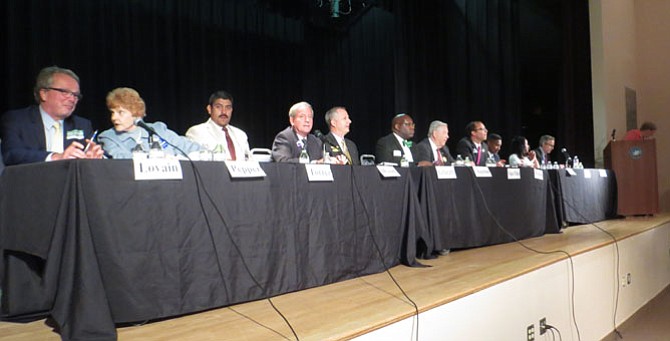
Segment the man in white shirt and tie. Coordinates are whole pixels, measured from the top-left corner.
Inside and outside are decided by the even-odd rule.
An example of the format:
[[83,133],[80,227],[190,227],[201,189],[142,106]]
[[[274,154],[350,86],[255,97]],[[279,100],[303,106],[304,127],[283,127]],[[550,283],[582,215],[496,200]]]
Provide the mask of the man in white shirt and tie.
[[226,160],[240,160],[244,161],[249,153],[249,146],[247,134],[242,130],[229,124],[233,113],[233,98],[231,94],[222,90],[213,93],[210,97],[206,109],[210,117],[206,122],[196,125],[188,129],[185,136],[210,150],[214,150],[219,146],[224,152]]
[[330,131],[324,138],[325,147],[330,156],[335,158],[343,164],[354,165],[360,165],[359,155],[356,144],[352,140],[345,138],[345,134],[349,133],[351,120],[345,107],[337,106],[327,111],[325,115],[325,119],[326,123],[329,127]]
[[411,141],[415,132],[415,124],[411,116],[405,113],[400,113],[395,116],[392,121],[392,132],[377,141],[375,155],[377,163],[386,162],[394,163],[400,165],[403,158],[410,164],[414,164],[413,149],[413,142]]

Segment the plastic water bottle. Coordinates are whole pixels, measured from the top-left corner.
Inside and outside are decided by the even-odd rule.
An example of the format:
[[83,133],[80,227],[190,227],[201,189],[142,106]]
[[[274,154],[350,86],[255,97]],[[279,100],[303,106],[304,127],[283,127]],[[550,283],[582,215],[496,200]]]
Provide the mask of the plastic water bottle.
[[578,156],[575,155],[573,158],[573,168],[582,168]]
[[486,160],[486,166],[489,167],[496,167],[496,162],[494,158],[493,159],[493,154],[489,153],[489,155],[487,159]]
[[299,162],[303,164],[306,164],[310,162],[310,159],[308,154],[306,150],[306,148],[303,148],[300,153],[299,158]]
[[458,154],[456,159],[455,162],[455,166],[464,166],[464,161],[461,155],[459,154]]
[[135,160],[136,158],[137,160],[146,159],[148,156],[146,152],[140,143],[139,143],[131,150],[132,154],[132,158]]
[[464,161],[464,165],[469,167],[473,165],[472,161],[470,160],[469,156],[466,156]]
[[151,145],[149,153],[149,158],[164,158],[165,154],[159,138],[154,135],[152,135],[150,139],[152,140]]

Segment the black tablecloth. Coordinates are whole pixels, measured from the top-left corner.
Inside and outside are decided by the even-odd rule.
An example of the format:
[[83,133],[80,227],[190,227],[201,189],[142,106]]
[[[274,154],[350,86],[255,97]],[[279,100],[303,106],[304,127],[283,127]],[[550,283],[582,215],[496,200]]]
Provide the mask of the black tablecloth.
[[147,320],[183,314],[271,296],[377,272],[400,263],[415,264],[415,241],[425,230],[416,193],[405,169],[400,169],[402,178],[382,179],[374,167],[332,167],[335,182],[308,183],[304,166],[291,164],[263,164],[267,178],[246,180],[231,180],[223,162],[198,162],[196,175],[189,163],[182,162],[184,180],[134,181],[131,161],[121,160],[79,160],[8,167],[0,179],[0,237],[5,267],[3,280],[2,315],[11,316],[41,312],[49,313],[58,325],[62,339],[103,340],[116,338],[115,323]]
[[508,242],[558,232],[560,228],[557,223],[552,189],[550,185],[547,173],[543,171],[542,181],[535,178],[533,169],[520,168],[521,179],[507,180],[507,168],[489,168],[493,177],[476,177],[471,167],[455,167],[457,179],[437,179],[435,167],[421,167],[412,172],[413,177],[418,184],[419,196],[429,233],[423,238],[428,248],[434,250],[467,248]]
[[[617,217],[617,186],[615,174],[612,170],[604,170],[607,176],[602,178],[600,175],[601,169],[573,169],[576,175],[571,175],[564,169],[559,170],[549,170],[551,180],[556,189],[556,209],[560,224],[567,225],[571,223],[586,224]],[[590,173],[590,178],[585,177],[585,172]]]

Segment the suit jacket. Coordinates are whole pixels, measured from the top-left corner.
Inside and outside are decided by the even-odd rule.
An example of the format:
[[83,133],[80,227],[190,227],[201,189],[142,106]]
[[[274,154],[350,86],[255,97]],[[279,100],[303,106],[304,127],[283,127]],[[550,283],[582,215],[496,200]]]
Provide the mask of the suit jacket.
[[[230,155],[227,144],[225,134],[220,126],[213,122],[211,118],[206,122],[190,127],[187,131],[185,136],[212,151],[217,145],[221,145],[226,152],[226,155]],[[228,123],[227,128],[234,146],[236,158],[238,160],[244,160],[245,154],[250,151],[247,134],[242,130],[229,124]]]
[[[428,138],[426,138],[423,140],[414,147],[414,154],[413,154],[415,162],[426,161],[433,163],[437,161],[434,156],[430,142]],[[451,154],[447,146],[445,145],[440,149],[443,159],[444,165],[449,165],[453,163],[454,159]]]
[[[375,160],[377,163],[386,162],[392,162],[400,165],[401,156],[404,155],[404,150],[393,133],[391,133],[383,137],[378,140],[376,145]],[[412,158],[415,162],[413,147],[410,147],[410,153],[412,154]]]
[[[291,125],[277,134],[272,145],[272,159],[276,162],[290,162],[299,163],[299,156],[302,149],[298,145],[298,136],[293,130]],[[322,158],[323,154],[323,144],[320,139],[319,139],[312,134],[307,135],[307,152],[311,160],[317,160]]]
[[[459,154],[464,160],[467,155],[474,164],[477,160],[476,146],[469,137],[464,137],[458,142],[456,150],[458,156]],[[486,143],[481,143],[481,154],[480,159],[478,163],[475,164],[478,166],[485,166],[488,155],[488,148]]]
[[[324,139],[324,143],[326,151],[332,156],[343,155],[341,148],[332,132],[325,135]],[[359,155],[356,144],[351,140],[345,137],[344,139],[346,146],[351,158],[352,165],[360,165]]]
[[[43,124],[38,106],[34,105],[25,108],[9,111],[5,113],[0,121],[0,137],[2,140],[2,153],[5,165],[12,165],[45,161],[47,157],[51,152],[46,150],[46,139]],[[64,120],[64,130],[63,145],[65,150],[73,141],[78,141],[85,145],[84,139],[67,139],[67,133],[76,130],[81,130],[85,138],[91,137],[92,131],[92,126],[90,121],[84,118],[75,115],[71,115]]]
[[[534,150],[536,157],[537,158],[540,165],[544,164],[548,164],[551,163],[551,158],[549,154],[544,154],[542,149],[543,148],[539,147]],[[546,160],[544,159],[546,156]]]

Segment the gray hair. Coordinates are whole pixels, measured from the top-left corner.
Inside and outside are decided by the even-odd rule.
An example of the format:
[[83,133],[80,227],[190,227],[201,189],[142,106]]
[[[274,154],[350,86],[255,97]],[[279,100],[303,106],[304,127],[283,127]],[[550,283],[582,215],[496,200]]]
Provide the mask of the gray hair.
[[553,136],[549,135],[543,135],[540,137],[539,144],[540,146],[544,145],[546,142],[554,140],[555,142],[555,138]]
[[337,113],[338,110],[346,110],[346,108],[342,106],[335,106],[327,111],[325,114],[325,121],[327,126],[330,126],[331,121],[332,121]]
[[434,132],[438,129],[444,126],[446,127],[449,126],[445,123],[441,121],[437,120],[430,122],[428,133],[427,137],[431,137]]
[[80,83],[80,79],[72,70],[59,67],[55,65],[53,66],[46,67],[39,71],[34,88],[34,98],[37,104],[41,103],[41,99],[39,94],[40,90],[51,87],[53,83],[53,75],[58,73],[67,75],[75,79],[78,84]]
[[289,116],[290,118],[295,117],[296,113],[300,108],[305,107],[306,107],[313,111],[312,107],[308,102],[302,101],[302,102],[295,103],[289,110]]

